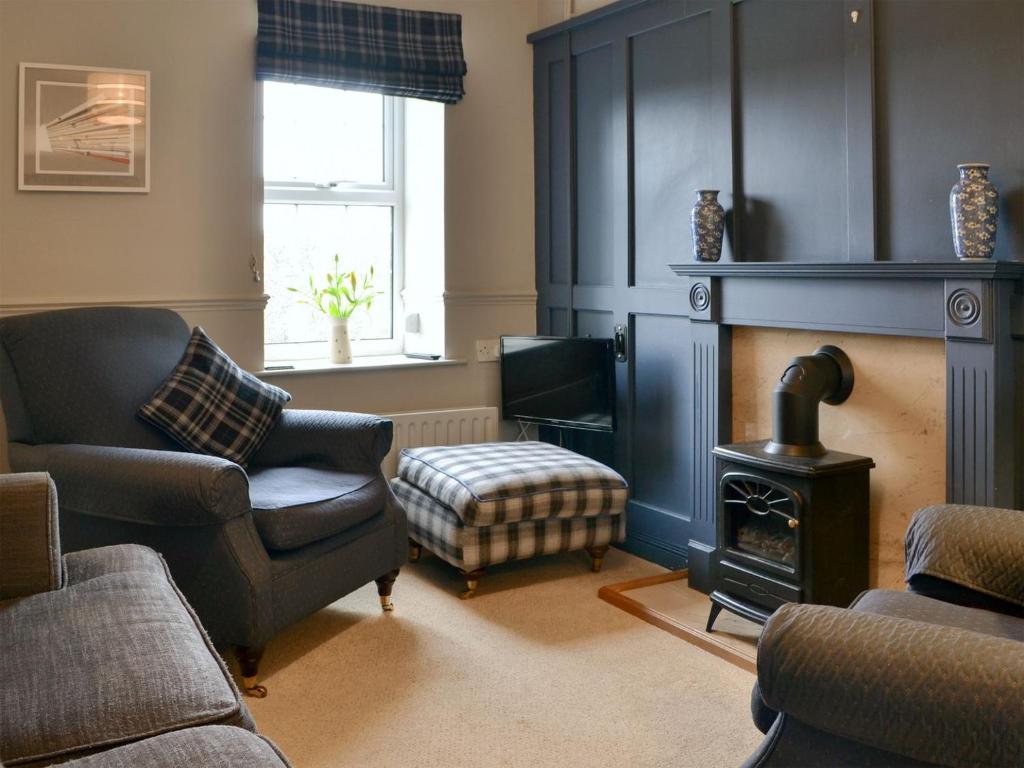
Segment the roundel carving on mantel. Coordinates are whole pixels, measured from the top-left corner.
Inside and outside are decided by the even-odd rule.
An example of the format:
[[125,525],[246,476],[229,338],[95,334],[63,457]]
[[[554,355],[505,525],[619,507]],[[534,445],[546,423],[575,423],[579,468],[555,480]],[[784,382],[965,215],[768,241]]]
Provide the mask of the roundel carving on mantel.
[[951,293],[947,300],[947,313],[950,319],[954,324],[964,327],[974,325],[980,319],[981,311],[981,301],[975,293],[965,288],[959,288]]
[[709,289],[704,283],[696,283],[690,288],[689,299],[691,307],[695,312],[704,312],[710,305],[711,298]]

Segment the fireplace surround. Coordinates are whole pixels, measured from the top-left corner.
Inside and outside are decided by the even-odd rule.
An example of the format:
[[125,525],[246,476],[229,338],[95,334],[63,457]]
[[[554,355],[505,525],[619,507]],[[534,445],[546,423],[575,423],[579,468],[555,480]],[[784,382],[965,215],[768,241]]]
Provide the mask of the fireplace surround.
[[691,520],[688,560],[690,586],[705,592],[713,591],[713,555],[716,544],[716,473],[712,448],[731,442],[731,328],[737,326],[815,330],[944,339],[946,366],[946,500],[950,502],[1020,508],[1024,500],[1024,387],[1014,386],[1024,371],[1024,263],[994,261],[975,263],[935,262],[923,263],[851,262],[829,264],[736,262],[671,264],[673,272],[685,281],[692,340],[690,362],[700,386],[692,394],[693,458],[689,468]]

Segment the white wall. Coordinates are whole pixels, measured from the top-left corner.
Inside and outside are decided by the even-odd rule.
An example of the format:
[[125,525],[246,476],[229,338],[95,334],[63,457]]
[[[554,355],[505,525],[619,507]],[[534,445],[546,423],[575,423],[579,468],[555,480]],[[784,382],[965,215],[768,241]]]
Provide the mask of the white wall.
[[[40,306],[151,301],[185,307],[186,320],[202,324],[245,367],[258,368],[260,361],[260,313],[251,309],[264,287],[252,280],[248,264],[259,235],[254,230],[254,44],[257,20],[256,0],[0,0],[0,265],[0,313]],[[455,294],[446,310],[448,356],[470,358],[474,339],[534,331],[532,53],[525,36],[537,26],[537,5],[521,0],[387,0],[390,5],[461,13],[468,73],[464,102],[445,109],[445,290]],[[152,71],[152,191],[146,195],[22,192],[16,191],[17,69],[21,61],[143,69]],[[294,393],[296,406],[383,412],[498,402],[497,365],[472,363],[452,368],[295,376],[274,381]]]

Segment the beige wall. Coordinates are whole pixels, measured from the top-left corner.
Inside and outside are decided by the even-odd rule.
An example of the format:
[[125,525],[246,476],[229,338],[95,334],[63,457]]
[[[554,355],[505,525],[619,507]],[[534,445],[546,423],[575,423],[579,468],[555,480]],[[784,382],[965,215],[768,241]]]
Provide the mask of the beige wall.
[[[156,301],[184,307],[186,320],[203,325],[247,368],[260,367],[261,315],[250,303],[264,292],[252,279],[248,263],[259,239],[254,220],[254,41],[257,21],[255,0],[0,0],[0,255],[0,314],[13,306]],[[465,101],[446,110],[446,249],[445,288],[459,295],[446,309],[448,356],[470,358],[474,339],[534,331],[533,283],[532,53],[525,36],[537,26],[537,5],[521,0],[390,0],[386,4],[462,13],[467,75]],[[24,192],[16,191],[16,124],[18,63],[23,61],[143,69],[152,71],[152,192],[144,195]],[[295,405],[384,412],[497,402],[497,365],[470,362],[465,366],[408,371],[327,374],[275,379],[295,395]],[[499,301],[482,300],[481,294],[498,294]],[[200,309],[193,300],[213,301]]]
[[537,29],[547,27],[594,10],[609,4],[616,0],[537,0]]
[[771,394],[788,361],[796,355],[809,354],[824,343],[838,346],[848,353],[855,367],[855,387],[849,399],[842,406],[820,406],[820,436],[827,448],[872,457],[877,465],[871,474],[871,585],[898,588],[902,583],[903,537],[909,518],[917,508],[945,501],[945,373],[943,341],[939,340],[747,328],[736,328],[733,333],[733,436],[736,441],[762,439],[771,436]]

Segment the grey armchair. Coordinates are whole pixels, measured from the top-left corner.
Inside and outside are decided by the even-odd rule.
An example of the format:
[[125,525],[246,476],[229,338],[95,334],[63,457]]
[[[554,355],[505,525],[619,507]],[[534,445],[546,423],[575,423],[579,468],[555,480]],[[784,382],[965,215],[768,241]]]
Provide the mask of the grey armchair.
[[59,490],[62,541],[66,552],[124,542],[143,544],[163,553],[177,582],[215,642],[235,646],[248,694],[266,695],[256,679],[264,646],[280,630],[375,579],[383,608],[391,610],[391,588],[407,553],[406,518],[379,468],[392,440],[392,422],[380,417],[352,413],[287,410],[246,469],[228,460],[184,452],[162,433],[137,419],[135,413],[179,362],[191,332],[179,315],[168,310],[107,307],[57,311],[0,319],[0,396],[8,427],[10,463],[14,471],[49,471]]
[[849,609],[792,604],[781,607],[766,624],[758,646],[758,679],[752,698],[754,721],[768,735],[744,766],[1024,766],[1024,512],[991,508],[945,505],[923,509],[914,516],[906,537],[908,591],[874,590],[863,593]]

